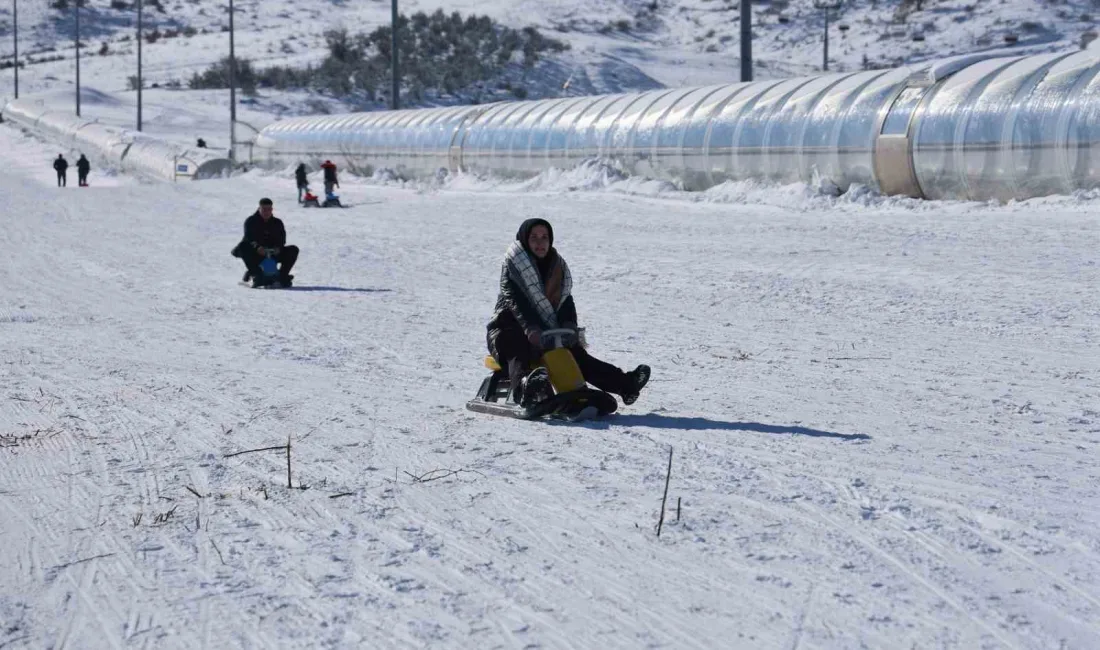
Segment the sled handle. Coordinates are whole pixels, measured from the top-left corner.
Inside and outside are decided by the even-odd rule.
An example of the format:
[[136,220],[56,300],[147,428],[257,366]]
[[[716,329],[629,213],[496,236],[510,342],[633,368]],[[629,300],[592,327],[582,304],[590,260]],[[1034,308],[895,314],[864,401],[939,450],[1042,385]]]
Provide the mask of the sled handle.
[[579,332],[575,330],[567,328],[556,328],[543,331],[541,339],[543,349],[550,350],[566,347],[576,344],[580,338]]

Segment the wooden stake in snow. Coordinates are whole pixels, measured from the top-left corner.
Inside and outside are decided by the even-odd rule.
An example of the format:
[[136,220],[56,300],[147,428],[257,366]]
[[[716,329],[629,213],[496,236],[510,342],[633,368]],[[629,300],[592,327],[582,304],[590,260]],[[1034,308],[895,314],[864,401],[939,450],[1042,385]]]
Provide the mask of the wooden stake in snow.
[[227,458],[232,457],[248,453],[253,453],[274,450],[282,450],[287,447],[284,445],[278,445],[280,446],[275,446],[241,451],[229,454],[226,454],[222,457]]
[[657,527],[657,537],[659,538],[662,529],[667,499],[668,489],[671,471],[673,449],[670,444],[668,466],[666,474],[666,479],[662,501],[660,515]]
[[[275,450],[285,450],[287,463],[287,472],[288,488],[293,488],[291,477],[291,435],[288,433],[288,442],[284,445],[246,450],[224,455],[225,459],[243,454]],[[201,496],[196,492],[196,496]],[[300,489],[308,489],[304,487]],[[266,491],[265,496],[266,499]]]

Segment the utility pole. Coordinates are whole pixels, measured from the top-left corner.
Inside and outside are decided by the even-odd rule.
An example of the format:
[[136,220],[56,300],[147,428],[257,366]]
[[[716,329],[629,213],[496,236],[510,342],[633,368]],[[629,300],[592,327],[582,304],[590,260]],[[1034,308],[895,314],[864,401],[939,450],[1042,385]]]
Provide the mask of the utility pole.
[[824,18],[824,41],[823,64],[823,71],[828,71],[828,54],[829,34],[828,30],[829,20],[829,11],[837,9],[841,6],[841,0],[814,0],[814,6],[823,10]]
[[234,36],[234,5],[233,0],[229,0],[229,24],[230,46],[229,64],[230,100],[230,136],[229,159],[231,162],[235,162],[235,154],[234,150],[235,144],[236,100],[236,66]]
[[399,107],[399,82],[398,33],[398,0],[391,0],[391,74],[392,78],[391,101],[391,110],[397,110]]
[[137,131],[142,132],[142,90],[143,86],[142,73],[142,51],[143,29],[143,0],[137,0],[137,106]]
[[740,0],[740,17],[741,39],[740,49],[741,53],[741,81],[744,82],[752,81],[753,77],[752,48],[751,13],[751,4],[752,0]]
[[14,52],[14,98],[18,100],[19,94],[19,78],[18,73],[19,69],[18,46],[18,19],[17,4],[18,0],[13,0],[13,30]]
[[76,116],[80,118],[81,112],[80,81],[80,14],[79,12],[81,0],[75,0],[74,10],[75,16],[76,52],[75,62],[76,60]]

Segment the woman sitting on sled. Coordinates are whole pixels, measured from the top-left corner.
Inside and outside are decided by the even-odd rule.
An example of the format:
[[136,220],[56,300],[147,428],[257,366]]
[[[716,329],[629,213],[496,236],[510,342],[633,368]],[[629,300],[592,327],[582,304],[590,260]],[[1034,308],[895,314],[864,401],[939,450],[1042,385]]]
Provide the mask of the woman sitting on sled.
[[[549,376],[546,369],[541,367],[530,370],[532,362],[541,358],[542,331],[563,328],[577,331],[576,308],[571,294],[572,280],[568,265],[553,246],[553,229],[546,220],[534,218],[524,221],[503,262],[500,281],[500,290],[492,319],[488,326],[487,340],[489,352],[509,375],[512,401],[522,406],[529,406],[549,396]],[[620,395],[625,404],[634,404],[649,378],[650,368],[643,364],[628,373],[589,354],[574,336],[572,344],[568,346],[585,380],[600,390]]]

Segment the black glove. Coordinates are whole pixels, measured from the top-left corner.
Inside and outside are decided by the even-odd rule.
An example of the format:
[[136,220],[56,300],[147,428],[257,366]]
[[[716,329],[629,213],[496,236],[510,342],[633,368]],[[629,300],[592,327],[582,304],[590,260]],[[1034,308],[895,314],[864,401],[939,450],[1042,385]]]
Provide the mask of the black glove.
[[542,348],[542,331],[536,328],[526,332],[527,339],[533,348],[538,349]]

